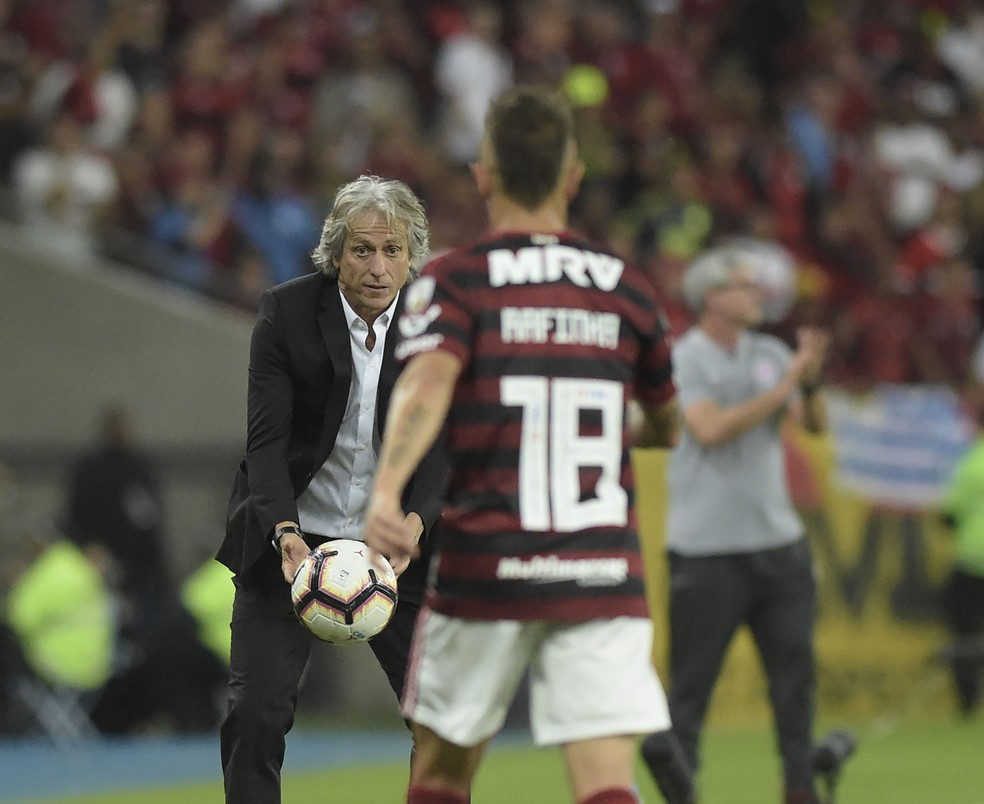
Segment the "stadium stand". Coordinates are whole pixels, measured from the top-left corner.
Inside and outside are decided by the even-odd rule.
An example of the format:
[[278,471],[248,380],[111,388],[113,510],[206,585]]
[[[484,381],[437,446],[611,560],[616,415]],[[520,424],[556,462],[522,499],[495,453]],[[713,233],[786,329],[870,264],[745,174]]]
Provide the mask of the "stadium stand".
[[15,198],[7,210],[50,245],[75,256],[91,249],[249,310],[268,285],[310,269],[304,246],[338,183],[367,170],[407,180],[428,204],[438,250],[474,237],[483,217],[461,169],[475,143],[447,120],[481,119],[453,77],[489,75],[488,93],[514,80],[562,87],[576,104],[589,180],[575,211],[577,228],[616,236],[624,250],[651,268],[681,326],[687,319],[676,290],[680,267],[707,244],[730,234],[755,235],[785,249],[798,269],[795,306],[780,329],[787,334],[801,320],[828,323],[838,339],[833,377],[855,388],[881,381],[967,384],[970,355],[981,331],[978,288],[984,245],[984,143],[975,55],[982,46],[981,10],[966,0],[780,2],[776,0],[528,0],[524,2],[249,0],[98,2],[91,0],[40,0],[6,3],[0,22],[5,83],[0,131],[0,178]]
[[[310,270],[303,242],[341,184],[366,170],[407,181],[426,203],[436,251],[478,235],[484,216],[463,160],[444,135],[446,112],[456,103],[445,60],[460,59],[462,74],[490,62],[513,80],[561,87],[574,103],[588,177],[574,207],[574,227],[612,242],[652,273],[677,331],[691,323],[678,289],[681,268],[706,247],[730,236],[752,237],[797,269],[787,316],[773,328],[789,338],[799,323],[822,323],[835,334],[829,378],[839,389],[859,393],[881,385],[950,389],[967,408],[980,407],[984,394],[972,357],[982,335],[980,284],[984,262],[984,117],[981,113],[984,12],[968,0],[374,0],[9,0],[0,4],[0,284],[0,340],[5,346],[4,380],[20,392],[0,400],[0,454],[19,468],[33,506],[54,512],[63,468],[86,438],[85,424],[108,398],[132,402],[164,473],[175,577],[190,575],[203,544],[215,544],[230,470],[240,446],[249,322],[259,294],[276,281]],[[861,616],[869,584],[888,597],[876,560],[882,532],[816,498],[839,546],[829,576],[850,591],[851,616]],[[930,560],[905,553],[920,590],[940,577],[943,553],[930,533]],[[849,664],[856,642],[846,638],[833,664],[852,670],[844,689],[868,670]],[[892,676],[865,706],[876,709],[906,683]],[[912,517],[889,506],[888,515],[908,528]],[[839,613],[844,601],[831,597],[825,611]]]

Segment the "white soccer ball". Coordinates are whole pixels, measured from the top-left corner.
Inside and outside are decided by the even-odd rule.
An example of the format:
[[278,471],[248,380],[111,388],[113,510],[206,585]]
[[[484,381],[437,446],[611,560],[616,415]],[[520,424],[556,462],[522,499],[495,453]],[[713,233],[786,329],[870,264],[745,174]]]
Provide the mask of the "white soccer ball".
[[294,608],[300,621],[319,639],[335,644],[364,642],[382,631],[392,618],[398,600],[396,575],[387,560],[358,540],[338,539],[323,543],[309,553],[302,563],[292,583],[291,595]]

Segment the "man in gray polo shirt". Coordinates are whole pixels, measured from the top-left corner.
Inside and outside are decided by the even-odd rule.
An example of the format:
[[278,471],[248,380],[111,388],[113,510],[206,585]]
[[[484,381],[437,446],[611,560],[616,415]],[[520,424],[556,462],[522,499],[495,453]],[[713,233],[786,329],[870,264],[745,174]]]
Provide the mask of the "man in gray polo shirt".
[[724,246],[705,254],[689,267],[684,277],[684,292],[699,321],[679,339],[673,350],[674,376],[683,419],[680,440],[670,459],[668,532],[670,583],[670,709],[673,729],[692,768],[698,766],[698,745],[707,707],[728,647],[739,626],[747,624],[756,643],[768,679],[783,765],[786,804],[816,803],[810,758],[814,718],[815,678],[813,635],[816,600],[811,553],[787,490],[780,430],[786,415],[815,434],[825,430],[825,416],[817,385],[828,342],[827,334],[814,329],[800,329],[795,353],[780,339],[752,330],[763,321],[763,294],[752,258],[741,249]]

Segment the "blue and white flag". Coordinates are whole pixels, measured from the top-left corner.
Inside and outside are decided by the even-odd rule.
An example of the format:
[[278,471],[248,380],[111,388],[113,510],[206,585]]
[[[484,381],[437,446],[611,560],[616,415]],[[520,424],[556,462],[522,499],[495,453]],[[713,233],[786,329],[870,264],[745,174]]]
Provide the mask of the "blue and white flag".
[[937,505],[952,475],[956,461],[969,448],[975,437],[974,425],[967,413],[961,409],[957,395],[948,388],[936,386],[883,385],[863,396],[849,394],[832,389],[825,394],[836,456],[838,479],[841,486],[875,503],[910,509],[928,509]]

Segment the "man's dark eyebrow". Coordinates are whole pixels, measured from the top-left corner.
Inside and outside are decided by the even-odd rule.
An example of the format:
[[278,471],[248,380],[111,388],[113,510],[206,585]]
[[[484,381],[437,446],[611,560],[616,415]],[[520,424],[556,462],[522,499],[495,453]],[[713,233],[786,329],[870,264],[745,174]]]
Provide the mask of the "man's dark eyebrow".
[[[358,241],[366,243],[372,243],[372,240],[370,236],[356,232],[352,232],[350,236],[353,241]],[[395,244],[403,246],[403,239],[398,235],[395,236],[387,237],[382,244],[386,245]]]

